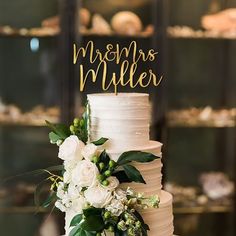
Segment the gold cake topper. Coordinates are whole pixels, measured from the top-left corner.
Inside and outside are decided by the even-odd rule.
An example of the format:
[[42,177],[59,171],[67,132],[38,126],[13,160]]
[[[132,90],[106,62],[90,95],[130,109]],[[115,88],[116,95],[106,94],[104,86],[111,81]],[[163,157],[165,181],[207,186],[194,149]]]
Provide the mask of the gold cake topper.
[[[143,88],[153,85],[156,87],[161,83],[163,77],[158,78],[157,76],[151,68],[138,74],[137,73],[138,64],[140,61],[145,62],[153,62],[156,60],[158,52],[153,49],[148,50],[148,52],[144,52],[142,49],[138,49],[136,40],[131,42],[128,47],[120,47],[119,43],[115,45],[111,44],[107,44],[104,53],[100,50],[95,48],[93,41],[89,41],[85,47],[78,47],[74,42],[73,47],[73,65],[79,63],[80,81],[80,92],[84,91],[85,86],[88,79],[90,79],[93,83],[97,82],[99,73],[102,73],[101,84],[103,91],[107,91],[108,89],[113,88],[115,94],[117,94],[119,85],[123,87],[128,86],[132,88],[139,86]],[[112,74],[111,78],[108,78],[108,62],[112,62],[119,65],[119,74],[114,72]],[[88,58],[90,63],[93,64],[97,63],[96,69],[90,69],[87,71],[85,71],[84,66],[79,59],[80,57],[84,58]]]

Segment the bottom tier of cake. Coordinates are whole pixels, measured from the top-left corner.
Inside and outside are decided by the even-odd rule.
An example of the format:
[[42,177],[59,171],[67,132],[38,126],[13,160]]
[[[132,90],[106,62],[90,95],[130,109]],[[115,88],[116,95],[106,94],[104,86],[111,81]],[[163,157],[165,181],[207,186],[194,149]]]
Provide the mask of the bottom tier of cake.
[[165,191],[161,191],[160,200],[160,204],[158,209],[148,209],[141,211],[140,212],[146,224],[148,224],[150,228],[150,231],[148,232],[148,236],[173,236],[174,229],[173,222],[173,214],[172,199],[172,195],[169,193]]
[[[150,231],[148,231],[148,236],[173,236],[174,229],[173,222],[173,218],[172,199],[172,195],[169,193],[165,191],[161,191],[160,198],[160,203],[159,208],[155,209],[147,209],[140,211],[141,214],[146,224],[148,224],[150,228]],[[76,213],[72,211],[66,213],[65,221],[65,225],[66,235],[64,236],[69,236],[69,225],[71,221],[71,220],[76,214]],[[114,236],[114,233],[107,233],[107,236]]]

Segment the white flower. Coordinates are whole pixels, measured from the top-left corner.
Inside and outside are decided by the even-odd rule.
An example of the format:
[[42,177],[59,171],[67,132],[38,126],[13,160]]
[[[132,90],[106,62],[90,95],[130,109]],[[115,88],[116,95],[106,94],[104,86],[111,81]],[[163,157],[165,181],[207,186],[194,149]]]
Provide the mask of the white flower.
[[127,201],[127,199],[126,192],[121,189],[116,189],[116,191],[114,193],[115,198],[118,200],[122,201],[123,202]]
[[76,166],[78,162],[79,161],[73,160],[69,160],[71,161],[64,161],[64,166],[65,170],[70,171],[72,171]]
[[75,135],[72,135],[65,139],[65,141],[60,145],[59,150],[58,157],[63,160],[67,161],[74,160],[82,160],[82,156],[81,152],[84,147],[84,143],[78,139],[79,138]]
[[107,205],[109,204],[112,199],[112,195],[111,192],[100,186],[95,186],[87,189],[84,193],[86,200],[93,206],[97,208],[103,208]]
[[91,162],[86,160],[83,160],[79,162],[76,167],[72,172],[72,183],[73,181],[74,185],[77,185],[81,187],[89,187],[95,184],[97,180],[97,178],[96,178],[99,172],[97,166]]
[[65,171],[63,175],[63,181],[68,184],[71,182],[72,178],[72,172],[68,170],[69,171]]
[[98,147],[92,143],[90,143],[86,145],[82,150],[82,156],[87,160],[92,160],[93,156],[96,156],[98,153]]
[[57,191],[57,196],[59,199],[63,199],[66,193],[65,184],[63,182],[59,182],[58,184]]
[[81,195],[77,198],[72,200],[71,210],[72,208],[74,212],[75,211],[77,214],[81,214],[83,210],[85,207],[86,203],[86,199],[82,196]]
[[65,194],[63,198],[61,200],[62,204],[67,208],[70,208],[72,203],[69,195],[67,194]]
[[55,202],[55,207],[62,211],[63,212],[67,211],[66,210],[66,208],[62,203],[62,202],[58,200],[58,201]]
[[116,177],[112,176],[110,176],[110,177],[106,179],[109,181],[109,185],[107,186],[102,186],[109,190],[115,190],[119,185],[119,181]]
[[110,213],[111,211],[111,214],[115,216],[119,216],[125,211],[125,207],[123,203],[120,201],[116,199],[113,199],[109,205],[107,206],[106,207],[106,211],[107,209]]
[[71,199],[75,199],[81,196],[81,188],[77,186],[73,185],[75,184],[70,183],[68,187],[68,194]]

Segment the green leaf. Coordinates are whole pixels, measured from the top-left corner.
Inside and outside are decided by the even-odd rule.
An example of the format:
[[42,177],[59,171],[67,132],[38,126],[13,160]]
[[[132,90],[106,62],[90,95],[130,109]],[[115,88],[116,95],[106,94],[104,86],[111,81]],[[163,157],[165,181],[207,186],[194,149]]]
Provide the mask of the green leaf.
[[42,205],[42,207],[46,208],[50,206],[50,205],[56,201],[57,197],[56,192],[51,192],[48,197],[44,202]]
[[56,144],[58,140],[61,140],[61,137],[56,134],[57,133],[51,132],[49,134],[49,138],[51,142],[55,144],[55,142]]
[[150,230],[149,226],[144,222],[144,218],[143,220],[141,213],[140,215],[138,211],[133,212],[135,213],[130,213],[135,217],[137,217],[135,218],[141,222],[141,226],[142,234],[143,236],[147,236],[147,231]]
[[104,222],[101,216],[97,215],[91,215],[87,217],[86,217],[82,223],[80,225],[81,228],[86,231],[92,231],[99,232],[103,230],[105,226],[104,223]]
[[118,165],[123,165],[129,163],[133,161],[144,163],[153,161],[160,158],[150,153],[138,151],[127,151],[129,152],[124,152],[119,158],[117,162]]
[[108,138],[105,138],[103,137],[99,139],[99,140],[91,142],[95,145],[98,146],[103,145],[107,140],[108,142]]
[[58,172],[58,171],[62,171],[64,170],[64,166],[62,165],[58,165],[56,166],[52,166],[44,169],[40,169],[24,173],[9,177],[0,182],[0,185],[2,185],[9,181],[10,181],[16,178],[30,176],[36,176],[45,174],[49,174],[44,170],[47,170],[51,172],[53,171]]
[[115,229],[114,236],[127,236],[127,232],[125,231],[126,232],[122,231],[121,231],[117,229]]
[[124,165],[123,167],[126,174],[130,180],[135,182],[142,183],[146,184],[145,180],[143,178],[138,169],[137,169],[133,166],[126,164],[128,165]]
[[63,171],[64,170],[64,166],[62,165],[56,165],[58,166],[53,166],[49,167],[44,170],[43,170],[45,174],[45,170],[58,172],[59,171]]
[[50,181],[47,179],[44,180],[37,185],[34,192],[34,201],[37,208],[39,208],[41,204],[40,197],[42,190],[46,183]]
[[[70,231],[69,236],[77,236],[77,232],[78,234],[81,230],[80,226],[78,226],[80,225],[76,226]],[[79,234],[79,236],[80,236],[80,235]]]
[[100,155],[100,162],[102,162],[106,165],[108,165],[108,164],[110,160],[110,158],[105,149]]
[[88,217],[92,215],[99,215],[100,216],[102,212],[102,209],[98,208],[91,207],[83,210],[83,215],[86,217]]
[[70,132],[69,128],[66,125],[62,124],[53,124],[46,120],[46,123],[49,128],[57,135],[61,138],[60,139],[64,140],[68,137],[69,137],[71,133]]
[[119,181],[121,183],[127,183],[132,182],[129,178],[124,170],[120,171],[118,171],[113,173],[112,175],[116,177]]
[[70,224],[70,227],[75,226],[79,224],[83,218],[83,215],[81,214],[79,214],[75,216],[72,220]]

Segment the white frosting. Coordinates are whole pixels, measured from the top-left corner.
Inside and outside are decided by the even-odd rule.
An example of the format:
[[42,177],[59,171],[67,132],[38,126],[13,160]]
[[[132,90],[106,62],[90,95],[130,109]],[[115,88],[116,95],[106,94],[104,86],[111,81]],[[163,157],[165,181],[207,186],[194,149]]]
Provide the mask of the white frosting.
[[94,94],[88,95],[88,99],[90,107],[90,115],[91,119],[90,126],[90,134],[91,140],[96,140],[101,137],[108,137],[109,139],[107,144],[109,149],[126,149],[131,147],[135,147],[149,143],[149,132],[150,110],[150,106],[148,98],[148,94],[128,93],[121,93],[117,95],[111,94]]
[[172,199],[172,195],[169,193],[165,191],[161,191],[160,198],[160,203],[159,208],[155,209],[151,209],[141,210],[140,212],[145,222],[149,225],[150,229],[150,231],[148,231],[148,236],[172,236],[174,231],[173,222],[173,216]]
[[[113,94],[94,94],[88,95],[88,99],[90,107],[90,123],[89,132],[91,141],[104,137],[108,138],[109,140],[102,149],[106,149],[112,159],[116,161],[123,152],[133,150],[138,150],[152,153],[160,157],[162,144],[158,142],[149,140],[150,107],[148,94],[132,93],[121,93],[117,95]],[[161,159],[158,159],[150,163],[133,163],[139,170],[146,181],[146,185],[137,183],[122,184],[122,188],[130,187],[136,191],[136,192],[145,193],[145,195],[158,195],[160,198],[160,205],[158,209],[147,209],[140,212],[143,216],[144,220],[149,226],[151,230],[148,232],[148,236],[173,236],[173,220],[172,195],[162,190],[162,176],[161,172],[162,166]],[[65,219],[66,221],[66,236],[69,236],[69,224],[75,213],[70,211],[66,213]]]

